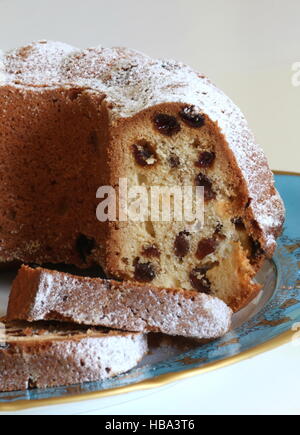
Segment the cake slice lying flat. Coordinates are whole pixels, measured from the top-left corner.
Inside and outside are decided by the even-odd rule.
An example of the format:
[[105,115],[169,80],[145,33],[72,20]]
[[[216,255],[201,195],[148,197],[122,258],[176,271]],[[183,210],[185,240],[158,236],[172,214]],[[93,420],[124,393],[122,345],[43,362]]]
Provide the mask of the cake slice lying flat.
[[126,372],[134,367],[143,357],[147,351],[147,340],[145,335],[141,334],[106,330],[103,328],[93,329],[72,325],[44,322],[29,324],[25,322],[12,322],[2,319],[0,326],[0,391],[8,391],[25,390],[29,388],[43,388],[102,380]]
[[8,309],[8,318],[12,320],[16,319],[29,321],[50,320],[70,321],[80,324],[102,326],[138,332],[160,332],[170,335],[177,335],[201,339],[210,339],[222,336],[230,329],[232,312],[223,301],[211,296],[193,291],[174,290],[158,288],[149,284],[119,282],[94,278],[78,277],[61,272],[52,271],[41,268],[33,269],[24,265],[20,270],[12,288]]

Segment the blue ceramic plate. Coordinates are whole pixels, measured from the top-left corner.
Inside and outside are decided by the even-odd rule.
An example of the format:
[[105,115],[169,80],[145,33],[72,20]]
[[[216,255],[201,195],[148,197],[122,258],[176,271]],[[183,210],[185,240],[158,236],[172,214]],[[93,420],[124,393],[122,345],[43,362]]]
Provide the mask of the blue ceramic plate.
[[[104,382],[91,383],[78,386],[62,387],[44,390],[33,390],[26,392],[0,393],[0,411],[16,410],[38,406],[103,397],[138,390],[151,388],[233,363],[273,348],[295,338],[297,329],[300,330],[300,235],[299,224],[300,202],[300,175],[277,173],[276,177],[277,187],[284,199],[287,210],[287,219],[284,232],[278,243],[278,248],[272,261],[267,262],[257,278],[264,286],[263,292],[247,307],[235,316],[232,331],[223,338],[201,346],[176,340],[161,338],[152,344],[152,352],[137,368],[126,374]],[[0,285],[0,306],[4,312],[11,277],[2,274]]]

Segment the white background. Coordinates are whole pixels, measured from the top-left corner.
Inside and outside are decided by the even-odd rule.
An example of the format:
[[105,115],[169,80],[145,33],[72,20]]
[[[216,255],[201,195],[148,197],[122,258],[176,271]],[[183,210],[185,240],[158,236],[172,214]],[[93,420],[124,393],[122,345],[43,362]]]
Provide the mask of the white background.
[[122,45],[135,48],[155,57],[171,57],[185,62],[207,75],[239,104],[246,115],[258,139],[268,154],[272,168],[298,172],[300,164],[299,128],[300,120],[300,89],[292,86],[292,65],[300,60],[300,0],[113,0],[0,0],[0,46],[5,50],[34,40],[45,39],[58,40],[82,47],[101,45],[106,46]]
[[[239,104],[247,116],[256,135],[269,157],[272,168],[299,172],[300,160],[300,87],[292,87],[292,65],[300,60],[300,0],[168,0],[0,0],[0,47],[7,49],[35,40],[44,39],[59,40],[81,47],[101,45],[108,46],[123,45],[138,49],[156,57],[170,57],[186,62],[207,75]],[[282,348],[228,368],[176,384],[160,391],[145,392],[64,407],[47,409],[48,413],[86,413],[90,412],[131,414],[138,413],[194,413],[273,412],[300,413],[299,399],[300,383],[299,371],[300,355],[299,349],[290,344]]]

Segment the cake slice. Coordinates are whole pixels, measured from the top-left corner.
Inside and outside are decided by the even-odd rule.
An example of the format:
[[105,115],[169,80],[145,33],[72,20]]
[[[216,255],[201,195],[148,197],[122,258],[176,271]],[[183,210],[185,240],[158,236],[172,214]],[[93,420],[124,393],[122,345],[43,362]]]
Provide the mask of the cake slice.
[[0,325],[0,391],[11,391],[51,387],[103,380],[128,371],[134,367],[143,357],[147,352],[147,340],[145,335],[136,333],[130,333],[115,331],[110,331],[103,328],[87,328],[74,325],[42,322],[30,324],[26,322],[12,322],[2,319]]
[[150,284],[131,283],[74,276],[66,273],[37,268],[34,269],[24,265],[20,270],[13,284],[9,302],[7,316],[9,320],[25,320],[29,321],[48,320],[57,320],[87,325],[93,325],[139,332],[160,332],[170,335],[176,335],[200,339],[211,339],[219,337],[227,333],[231,325],[232,312],[223,301],[199,292],[157,288]]

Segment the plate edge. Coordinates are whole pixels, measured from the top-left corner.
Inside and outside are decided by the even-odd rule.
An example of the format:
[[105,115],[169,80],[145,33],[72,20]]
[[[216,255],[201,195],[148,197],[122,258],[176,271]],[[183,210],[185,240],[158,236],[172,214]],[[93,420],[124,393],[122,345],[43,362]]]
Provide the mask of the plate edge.
[[226,367],[248,359],[269,351],[288,343],[292,340],[294,333],[292,330],[288,330],[274,338],[247,350],[237,355],[232,356],[219,361],[213,362],[200,367],[187,370],[177,373],[164,374],[151,379],[143,381],[130,385],[113,389],[104,390],[99,392],[80,394],[65,397],[46,399],[26,400],[18,401],[18,403],[6,404],[0,404],[0,412],[12,412],[41,407],[79,402],[88,400],[92,400],[139,391],[152,389],[164,386],[173,382],[178,381]]

